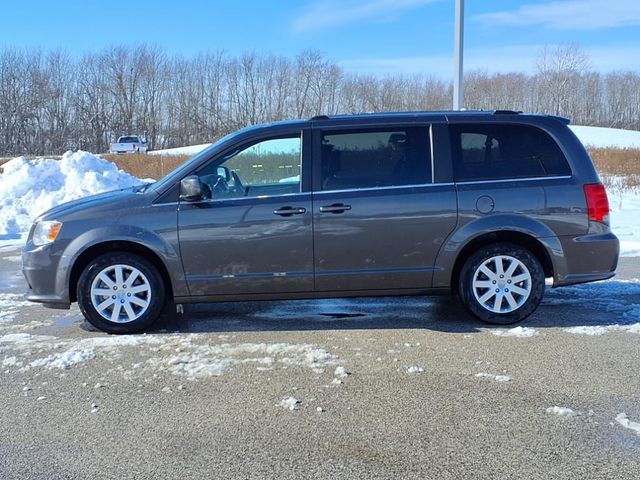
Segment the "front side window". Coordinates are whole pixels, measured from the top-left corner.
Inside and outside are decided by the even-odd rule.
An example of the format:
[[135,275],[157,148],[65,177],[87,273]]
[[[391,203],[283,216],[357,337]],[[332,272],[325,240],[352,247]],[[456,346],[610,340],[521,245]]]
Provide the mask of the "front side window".
[[457,124],[450,127],[455,177],[457,181],[489,180],[502,179],[570,175],[571,171],[566,159],[556,142],[545,132],[538,128],[528,125],[472,124],[466,125]]
[[300,136],[270,139],[262,141],[228,154],[222,161],[215,161],[197,173],[208,197],[217,199],[271,195],[277,195],[300,192],[301,178],[301,157],[302,141]]
[[333,190],[356,189],[431,183],[431,162],[428,127],[396,128],[395,129],[323,132],[321,148],[321,190]]

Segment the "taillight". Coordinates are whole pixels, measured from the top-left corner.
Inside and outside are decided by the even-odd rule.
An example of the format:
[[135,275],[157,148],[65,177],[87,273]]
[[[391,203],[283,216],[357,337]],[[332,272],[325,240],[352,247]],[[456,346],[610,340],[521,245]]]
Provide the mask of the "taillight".
[[583,186],[588,210],[588,220],[593,221],[609,224],[609,204],[608,199],[604,185],[600,183],[596,184],[586,184]]

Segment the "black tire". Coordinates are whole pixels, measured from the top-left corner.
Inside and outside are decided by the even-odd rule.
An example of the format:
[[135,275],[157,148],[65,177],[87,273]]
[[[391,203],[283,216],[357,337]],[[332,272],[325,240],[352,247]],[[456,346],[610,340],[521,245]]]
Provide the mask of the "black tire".
[[[79,279],[77,287],[77,296],[80,309],[85,318],[95,327],[106,332],[116,334],[124,334],[138,332],[149,327],[158,319],[166,302],[164,282],[157,268],[148,260],[138,255],[122,252],[110,252],[102,255],[91,261],[84,269]],[[148,287],[148,291],[142,292],[140,300],[147,300],[147,306],[143,307],[127,301],[128,305],[136,309],[135,314],[139,316],[133,320],[112,321],[101,314],[97,309],[92,300],[92,286],[98,275],[106,269],[122,265],[125,273],[133,271],[128,269],[135,269],[142,274],[138,278],[139,285],[132,285],[130,289],[139,286]],[[114,294],[126,295],[124,286],[119,292],[114,290]],[[103,313],[108,313],[109,309],[102,309]],[[127,316],[127,311],[118,315]],[[107,295],[103,296],[99,299],[108,299]],[[124,307],[118,306],[118,313]],[[113,305],[111,312],[115,309]]]
[[[537,257],[528,250],[517,245],[506,243],[497,243],[484,246],[470,256],[465,262],[460,273],[458,287],[458,293],[461,301],[467,310],[482,321],[493,324],[506,325],[520,322],[533,313],[541,302],[545,288],[545,275],[541,264]],[[483,304],[480,300],[486,295],[493,295],[493,281],[499,282],[495,257],[505,256],[514,258],[527,268],[531,280],[514,283],[510,295],[508,292],[512,282],[494,285],[501,292],[493,297],[493,306],[488,298]],[[496,274],[496,281],[480,272],[480,267],[491,259],[495,259],[488,264],[489,270]],[[474,289],[474,277],[478,271],[479,285],[486,281],[492,287]],[[519,266],[512,278],[515,280],[527,272]],[[522,290],[529,289],[528,297],[514,292],[515,288]],[[506,294],[517,304],[517,307],[510,306]],[[505,259],[508,265],[511,260]],[[491,269],[492,264],[496,267]],[[500,260],[501,265],[505,264]],[[496,307],[499,300],[500,304]]]

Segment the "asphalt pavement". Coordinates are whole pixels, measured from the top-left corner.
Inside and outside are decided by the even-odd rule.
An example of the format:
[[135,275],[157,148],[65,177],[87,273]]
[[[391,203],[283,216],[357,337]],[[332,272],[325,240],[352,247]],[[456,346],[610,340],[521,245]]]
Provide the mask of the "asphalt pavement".
[[0,248],[0,479],[197,479],[328,478],[361,479],[638,479],[640,470],[640,416],[640,284],[629,280],[640,277],[640,258],[622,258],[618,278],[608,282],[547,291],[538,311],[515,329],[486,326],[470,317],[452,297],[371,298],[321,301],[227,303],[189,306],[148,334],[121,338],[97,332],[83,320],[76,306],[69,311],[56,311],[20,301],[24,287],[17,250]]

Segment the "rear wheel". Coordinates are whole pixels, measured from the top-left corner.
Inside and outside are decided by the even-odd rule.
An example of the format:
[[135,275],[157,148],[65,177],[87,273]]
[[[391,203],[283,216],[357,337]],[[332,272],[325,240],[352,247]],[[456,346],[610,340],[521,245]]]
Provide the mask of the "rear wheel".
[[545,285],[544,271],[537,257],[524,248],[509,243],[499,243],[482,247],[466,260],[460,274],[458,290],[462,303],[470,312],[483,321],[494,324],[511,324],[521,321],[535,311],[543,296]]
[[98,257],[87,265],[80,277],[77,289],[77,296],[80,309],[87,320],[98,329],[111,333],[131,333],[143,330],[154,323],[162,311],[165,301],[165,290],[163,281],[156,267],[146,259],[137,255],[121,252],[111,252]]

